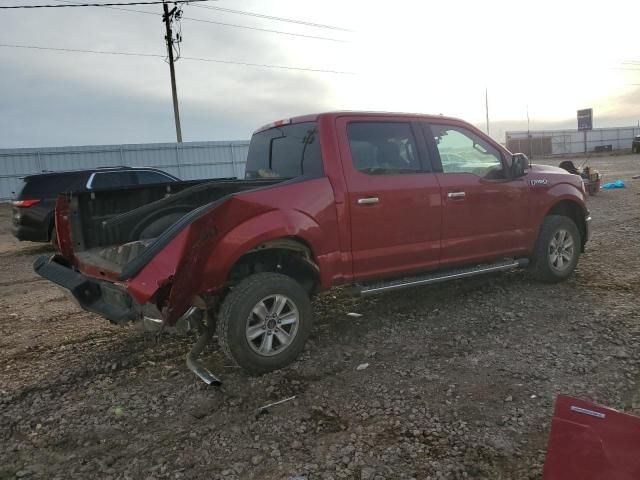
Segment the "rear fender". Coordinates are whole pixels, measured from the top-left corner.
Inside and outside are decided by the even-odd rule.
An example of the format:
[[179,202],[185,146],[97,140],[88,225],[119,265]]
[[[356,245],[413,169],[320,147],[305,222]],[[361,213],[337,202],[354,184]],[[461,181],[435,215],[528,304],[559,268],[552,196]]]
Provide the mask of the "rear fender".
[[218,290],[223,287],[232,268],[241,257],[258,246],[277,239],[294,237],[300,239],[310,247],[314,261],[318,262],[314,255],[318,250],[317,245],[321,234],[319,226],[313,219],[301,212],[294,210],[274,210],[255,217],[241,224],[223,236],[210,256],[206,265],[205,290],[210,291]]
[[[169,295],[163,306],[163,317],[170,326],[192,305],[198,295],[208,292],[214,292],[223,288],[230,270],[240,257],[257,246],[268,241],[285,237],[298,237],[313,247],[315,237],[321,234],[318,224],[308,216],[298,211],[274,210],[259,214],[245,221],[228,231],[221,233],[216,228],[216,215],[206,215],[198,219],[190,225],[166,247],[175,251],[171,256],[181,258],[171,273],[166,267],[154,272],[149,271],[154,262],[149,264],[134,281],[138,285],[147,284],[148,290],[137,299],[148,298],[165,285],[170,285]],[[155,284],[149,285],[144,279],[145,275],[151,280],[155,280]],[[165,249],[158,257],[166,256],[170,253]]]

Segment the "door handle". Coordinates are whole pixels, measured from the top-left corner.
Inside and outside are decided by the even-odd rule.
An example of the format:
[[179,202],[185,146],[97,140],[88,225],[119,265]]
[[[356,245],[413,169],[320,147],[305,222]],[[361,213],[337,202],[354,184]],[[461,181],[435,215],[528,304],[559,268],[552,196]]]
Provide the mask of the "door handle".
[[357,203],[361,205],[370,205],[379,203],[379,198],[377,197],[367,197],[365,198],[361,198],[357,200]]
[[455,199],[461,199],[465,198],[466,194],[464,191],[459,191],[461,192],[449,192],[447,195],[448,198]]

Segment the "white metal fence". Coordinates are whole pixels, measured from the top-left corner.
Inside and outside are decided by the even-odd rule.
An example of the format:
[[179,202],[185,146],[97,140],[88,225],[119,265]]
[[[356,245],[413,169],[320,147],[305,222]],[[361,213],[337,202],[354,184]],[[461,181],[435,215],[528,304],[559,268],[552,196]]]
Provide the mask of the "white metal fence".
[[506,131],[506,144],[508,149],[513,152],[522,152],[532,156],[565,155],[581,154],[585,152],[590,153],[600,150],[631,150],[633,137],[640,134],[640,127],[620,127],[618,128],[599,128],[585,132],[574,130],[553,130],[519,131]]
[[19,185],[21,177],[44,171],[57,171],[114,166],[155,167],[172,174],[184,180],[208,178],[243,177],[248,149],[249,141],[211,141],[206,142],[165,143],[91,146],[11,149],[0,149],[0,200],[11,199]]

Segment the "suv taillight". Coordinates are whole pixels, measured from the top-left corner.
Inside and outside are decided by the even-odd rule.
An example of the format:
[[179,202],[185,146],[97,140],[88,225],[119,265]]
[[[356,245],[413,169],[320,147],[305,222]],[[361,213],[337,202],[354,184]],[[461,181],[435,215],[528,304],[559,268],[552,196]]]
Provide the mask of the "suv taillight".
[[21,208],[27,208],[39,203],[40,203],[40,199],[28,199],[24,200],[20,200],[14,201],[12,202],[13,206]]

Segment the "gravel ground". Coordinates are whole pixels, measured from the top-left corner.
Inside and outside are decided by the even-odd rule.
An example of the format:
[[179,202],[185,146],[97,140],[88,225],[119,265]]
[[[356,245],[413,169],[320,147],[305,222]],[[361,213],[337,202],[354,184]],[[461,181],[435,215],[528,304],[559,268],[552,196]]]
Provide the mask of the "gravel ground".
[[[522,271],[388,294],[368,299],[349,298],[343,290],[331,291],[315,300],[316,323],[307,350],[292,367],[256,378],[228,366],[217,346],[212,345],[204,357],[205,364],[224,379],[223,388],[208,388],[187,371],[183,359],[193,339],[165,335],[159,342],[134,328],[117,327],[76,307],[57,288],[33,274],[31,263],[49,247],[14,241],[8,230],[10,211],[4,204],[0,208],[0,478],[192,479],[332,479],[460,478],[515,479],[540,478],[554,397],[562,392],[639,414],[640,294],[640,180],[631,180],[631,174],[640,174],[640,155],[596,158],[590,162],[611,180],[622,178],[629,188],[603,192],[588,200],[594,219],[594,235],[575,276],[565,283],[552,286],[538,284]],[[294,395],[296,399],[256,417],[256,407]],[[350,311],[362,314],[358,319],[347,315]]]

